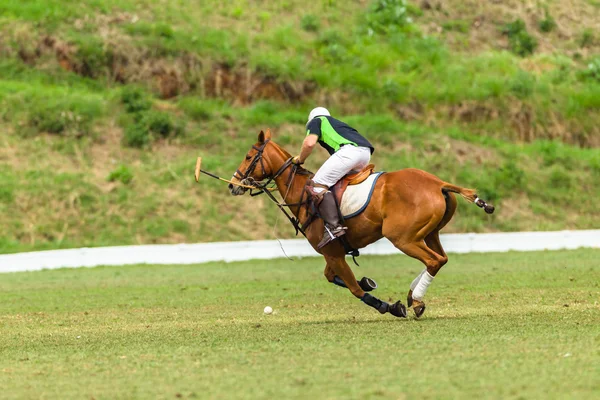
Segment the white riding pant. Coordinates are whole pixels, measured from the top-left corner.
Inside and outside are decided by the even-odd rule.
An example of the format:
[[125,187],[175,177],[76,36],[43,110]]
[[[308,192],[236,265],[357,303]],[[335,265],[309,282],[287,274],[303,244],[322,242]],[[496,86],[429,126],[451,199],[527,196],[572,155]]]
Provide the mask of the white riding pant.
[[[326,161],[316,173],[313,178],[313,182],[329,187],[333,186],[343,177],[353,170],[359,171],[369,164],[371,153],[369,148],[363,147],[358,147],[351,145],[344,145]],[[316,187],[314,191],[320,192],[325,189]]]

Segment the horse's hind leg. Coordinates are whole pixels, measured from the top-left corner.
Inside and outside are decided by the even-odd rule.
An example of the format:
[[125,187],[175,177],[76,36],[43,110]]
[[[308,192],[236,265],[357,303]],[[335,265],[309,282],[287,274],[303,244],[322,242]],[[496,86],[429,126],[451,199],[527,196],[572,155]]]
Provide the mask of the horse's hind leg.
[[430,272],[432,276],[435,276],[441,267],[442,267],[448,262],[448,258],[441,244],[439,236],[439,231],[435,230],[425,237],[425,241],[426,245],[437,254],[442,257],[440,264],[437,268],[437,270],[433,270]]
[[404,253],[422,262],[426,268],[415,278],[411,284],[407,302],[408,307],[412,306],[416,316],[419,317],[425,312],[425,304],[423,300],[425,293],[435,274],[447,260],[447,257],[440,255],[429,247],[424,241],[417,241],[408,243],[404,243],[399,239],[388,238],[395,246]]

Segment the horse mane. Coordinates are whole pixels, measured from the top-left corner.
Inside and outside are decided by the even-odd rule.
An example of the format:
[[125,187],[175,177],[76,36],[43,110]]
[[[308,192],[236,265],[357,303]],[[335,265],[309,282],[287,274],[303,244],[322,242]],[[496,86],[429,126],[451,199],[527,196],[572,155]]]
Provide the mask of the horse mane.
[[[277,150],[283,155],[286,160],[292,158],[292,155],[286,150],[283,147],[271,140],[270,143],[274,145]],[[304,175],[308,175],[313,176],[314,174],[313,172],[307,169],[300,165],[299,165],[296,171],[297,174]]]

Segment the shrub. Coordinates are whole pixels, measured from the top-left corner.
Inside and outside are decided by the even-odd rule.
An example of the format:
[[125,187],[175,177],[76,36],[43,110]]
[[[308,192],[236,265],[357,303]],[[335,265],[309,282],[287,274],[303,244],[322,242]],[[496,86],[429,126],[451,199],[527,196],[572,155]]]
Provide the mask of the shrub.
[[544,165],[547,166],[552,165],[556,163],[566,163],[567,161],[561,149],[558,144],[554,141],[542,141],[540,145],[539,152],[542,157]]
[[600,177],[600,155],[598,155],[591,159],[589,166],[593,175],[597,177]]
[[582,33],[579,42],[580,47],[589,47],[593,46],[595,42],[595,37],[594,32],[591,28],[586,28]]
[[144,111],[150,109],[152,105],[152,101],[148,97],[144,91],[139,88],[133,87],[125,87],[121,93],[121,102],[125,105],[126,111],[130,113],[134,113]]
[[515,160],[507,160],[496,172],[494,177],[497,186],[510,190],[517,189],[522,187],[525,180],[525,173],[517,164]]
[[128,167],[124,165],[121,165],[111,172],[108,177],[107,180],[111,182],[118,181],[126,185],[130,183],[133,179],[133,174]]
[[520,69],[510,83],[510,88],[511,92],[515,94],[519,98],[523,99],[528,97],[534,92],[536,81],[535,76],[532,75]]
[[[179,120],[175,121],[170,114],[163,112],[149,110],[139,113],[135,113],[131,122],[127,125],[125,129],[123,141],[126,146],[141,148],[152,142],[157,136],[165,138],[171,136],[178,136],[184,134],[186,124],[184,120]],[[127,120],[123,123],[127,124]]]
[[552,167],[549,179],[549,185],[554,188],[570,188],[572,184],[572,180],[571,176],[561,165],[556,165]]
[[375,0],[371,5],[366,15],[366,24],[369,30],[369,33],[387,34],[406,30],[406,28],[412,24],[412,19],[409,15],[406,0]]
[[88,37],[87,36],[77,43],[77,48],[76,57],[79,62],[79,73],[84,76],[92,78],[96,78],[107,75],[107,69],[112,57],[109,51],[106,50],[102,40],[92,37]]
[[131,147],[141,148],[147,145],[151,142],[151,133],[147,130],[145,126],[140,123],[134,123],[127,126],[124,132],[123,143],[128,146]]
[[387,97],[394,100],[397,100],[401,97],[402,93],[402,88],[398,83],[393,80],[389,78],[383,83],[382,88],[382,93]]
[[301,19],[300,24],[303,30],[310,32],[317,32],[319,28],[319,23],[318,18],[311,14],[305,14]]
[[510,50],[517,55],[524,57],[533,53],[538,45],[537,40],[528,33],[524,21],[520,19],[514,21],[505,25],[502,32],[507,35],[509,40]]
[[193,98],[188,98],[183,100],[179,103],[179,107],[191,118],[196,121],[206,121],[211,119],[212,115],[211,111],[209,107],[205,102],[199,101]]
[[600,56],[591,60],[588,64],[586,69],[580,72],[580,77],[585,80],[590,80],[600,82]]
[[157,134],[163,137],[167,137],[168,136],[175,131],[175,125],[172,118],[169,114],[163,112],[151,111],[146,111],[142,116],[140,122],[149,132]]
[[555,29],[557,25],[556,22],[553,17],[549,14],[548,10],[546,10],[544,19],[540,20],[538,23],[539,27],[541,31],[546,33],[550,32]]
[[14,192],[12,187],[9,187],[3,184],[0,188],[0,202],[7,204],[12,203],[14,199]]
[[36,133],[47,133],[61,135],[69,135],[77,137],[81,137],[89,134],[91,130],[91,123],[93,116],[84,107],[80,107],[76,104],[71,104],[60,102],[55,103],[47,99],[45,100],[41,99],[37,103],[35,102],[29,105],[27,121],[27,125],[35,129]]
[[170,25],[163,23],[159,23],[154,26],[154,31],[157,36],[169,39],[171,39],[174,37],[175,33],[173,29]]
[[464,33],[468,33],[470,28],[470,24],[466,21],[462,20],[455,20],[451,21],[447,21],[442,23],[442,28],[447,31],[454,31]]

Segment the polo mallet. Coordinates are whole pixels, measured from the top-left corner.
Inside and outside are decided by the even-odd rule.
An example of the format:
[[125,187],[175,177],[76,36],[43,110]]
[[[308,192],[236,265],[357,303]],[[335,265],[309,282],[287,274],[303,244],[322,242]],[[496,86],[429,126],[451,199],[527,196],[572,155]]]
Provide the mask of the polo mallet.
[[[201,167],[202,161],[202,157],[198,157],[196,162],[195,173],[195,179],[197,183],[198,181],[199,183],[200,173],[203,173],[211,177],[231,184],[237,186],[243,187],[249,189],[257,189],[257,187],[241,184],[243,183],[236,183],[230,180],[225,179],[206,171],[202,170]],[[268,189],[271,190],[273,189]]]

